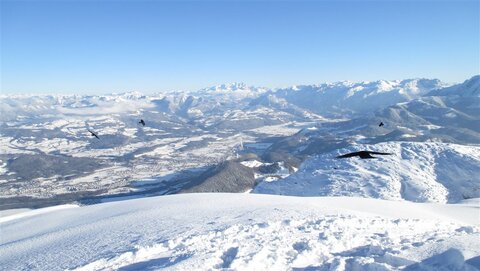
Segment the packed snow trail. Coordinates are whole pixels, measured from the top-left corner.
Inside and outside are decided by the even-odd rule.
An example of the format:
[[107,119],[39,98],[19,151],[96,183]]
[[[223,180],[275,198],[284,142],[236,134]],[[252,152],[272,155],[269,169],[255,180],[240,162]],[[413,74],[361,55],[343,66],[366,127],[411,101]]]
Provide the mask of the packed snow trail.
[[1,223],[0,268],[6,270],[153,270],[164,268],[174,270],[289,270],[299,268],[350,270],[397,270],[415,264],[424,266],[443,265],[472,271],[480,253],[480,225],[479,200],[473,200],[460,204],[440,204],[385,201],[376,199],[332,197],[310,198],[247,194],[183,194],[114,202],[76,208],[60,209],[33,215],[26,213]]

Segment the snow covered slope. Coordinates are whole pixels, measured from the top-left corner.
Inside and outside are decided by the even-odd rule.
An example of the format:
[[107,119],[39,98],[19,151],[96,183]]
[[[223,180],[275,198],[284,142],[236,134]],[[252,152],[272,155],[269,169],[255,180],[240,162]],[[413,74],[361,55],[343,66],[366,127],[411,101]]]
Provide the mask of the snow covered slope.
[[[424,96],[406,103],[401,103],[375,112],[375,118],[377,123],[381,120],[389,125],[384,128],[391,129],[396,128],[396,132],[406,133],[406,135],[416,139],[415,141],[424,141],[428,139],[434,139],[446,142],[464,143],[468,144],[471,143],[480,144],[480,76],[475,76],[461,84],[431,92]],[[401,138],[392,134],[391,140]]]
[[428,93],[428,95],[433,96],[446,96],[457,95],[463,97],[471,97],[473,96],[480,97],[480,75],[476,75],[461,84],[456,85],[432,91],[432,92]]
[[[420,202],[458,202],[467,198],[480,198],[480,146],[468,146],[444,143],[396,142],[386,142],[372,145],[368,144],[356,144],[351,146],[315,156],[303,162],[299,170],[285,179],[274,182],[262,182],[255,188],[254,193],[307,196],[355,196],[377,198],[393,200],[406,200]],[[388,156],[379,156],[375,159],[361,159],[357,157],[345,159],[336,159],[337,155],[363,150],[392,153]]]
[[478,201],[452,205],[386,201],[374,199],[350,198],[304,198],[280,196],[245,194],[184,194],[101,204],[32,214],[18,215],[15,219],[1,223],[0,270],[156,270],[165,268],[172,270],[398,270],[405,267],[415,270],[421,267],[427,270],[475,270],[479,268],[480,236]]
[[274,95],[278,97],[283,98],[290,103],[309,110],[318,114],[329,116],[349,116],[367,113],[401,102],[406,102],[426,94],[431,91],[446,86],[438,80],[420,79],[408,79],[406,80],[396,80],[390,81],[382,80],[371,82],[358,82],[360,83],[345,82],[327,83],[318,85],[296,86],[289,88],[276,91]]

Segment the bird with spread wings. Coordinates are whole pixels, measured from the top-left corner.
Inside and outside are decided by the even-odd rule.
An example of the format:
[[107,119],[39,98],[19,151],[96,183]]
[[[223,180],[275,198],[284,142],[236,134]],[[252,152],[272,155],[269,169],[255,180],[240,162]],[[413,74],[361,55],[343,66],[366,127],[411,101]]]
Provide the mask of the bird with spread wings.
[[336,157],[339,158],[349,158],[358,156],[359,157],[362,159],[379,158],[371,155],[392,155],[392,153],[375,152],[371,151],[357,151],[359,152],[354,152],[338,156]]

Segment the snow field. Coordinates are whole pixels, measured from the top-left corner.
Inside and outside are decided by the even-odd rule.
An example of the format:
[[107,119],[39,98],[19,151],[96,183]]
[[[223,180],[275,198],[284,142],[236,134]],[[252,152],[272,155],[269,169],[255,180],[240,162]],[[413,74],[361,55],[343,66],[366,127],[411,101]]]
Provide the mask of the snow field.
[[164,268],[175,270],[289,270],[297,268],[349,270],[397,270],[443,253],[453,247],[462,257],[454,263],[460,266],[470,266],[462,259],[470,259],[480,254],[480,220],[478,216],[478,202],[451,205],[385,201],[374,199],[350,198],[308,198],[247,194],[184,194],[107,203],[64,210],[52,210],[41,215],[26,215],[1,223],[2,237],[0,248],[1,270],[152,270]]
[[[406,200],[420,202],[430,202],[451,203],[458,202],[466,198],[473,198],[480,197],[480,178],[477,173],[480,172],[480,147],[443,143],[395,142],[388,142],[372,145],[364,145],[360,144],[313,157],[305,161],[297,172],[284,179],[277,182],[262,182],[254,189],[254,193],[260,193],[305,196],[355,196],[377,198],[392,200]],[[361,159],[357,157],[337,160],[336,156],[358,150],[367,150],[391,153],[393,155],[385,156],[377,155],[377,159]]]

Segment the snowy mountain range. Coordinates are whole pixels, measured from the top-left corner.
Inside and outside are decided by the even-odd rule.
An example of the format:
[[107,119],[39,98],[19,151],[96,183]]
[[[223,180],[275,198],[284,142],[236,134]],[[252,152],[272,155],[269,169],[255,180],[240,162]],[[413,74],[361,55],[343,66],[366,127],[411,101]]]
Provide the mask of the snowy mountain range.
[[[174,190],[167,180],[190,187],[197,174],[228,158],[251,153],[264,163],[282,163],[291,169],[296,168],[310,155],[319,154],[354,144],[369,144],[392,141],[437,142],[460,144],[480,144],[480,99],[478,90],[480,77],[476,76],[460,84],[446,87],[438,80],[418,79],[354,83],[343,82],[274,90],[252,87],[239,83],[208,88],[189,93],[176,93],[145,95],[137,92],[97,96],[65,95],[32,96],[28,95],[5,95],[0,98],[1,140],[0,158],[3,165],[0,174],[2,195],[17,203],[17,197],[31,197],[49,199],[68,194],[68,201],[97,195],[118,194],[147,190],[160,194],[184,190],[183,186],[176,185]],[[100,140],[92,138],[88,129],[100,135]],[[147,124],[144,128],[138,122],[143,118]],[[383,121],[385,126],[377,127]]]
[[[477,75],[460,84],[450,85],[434,79],[415,79],[367,82],[343,82],[275,89],[249,86],[242,83],[227,84],[194,91],[145,95],[138,92],[104,95],[0,95],[0,254],[1,270],[29,269],[48,270],[153,270],[165,268],[180,270],[208,269],[261,270],[438,270],[477,270],[480,266],[480,215],[478,211],[480,190],[480,79]],[[337,159],[339,155],[362,150],[390,153],[374,159]]]
[[444,86],[439,80],[417,79],[410,79],[399,81],[387,81],[383,80],[372,82],[363,82],[359,83],[345,82],[307,86],[296,86],[291,88],[279,90],[275,93],[276,96],[286,99],[288,102],[322,115],[340,117],[349,117],[359,114],[373,112],[379,109],[402,102],[406,102],[419,97]]

